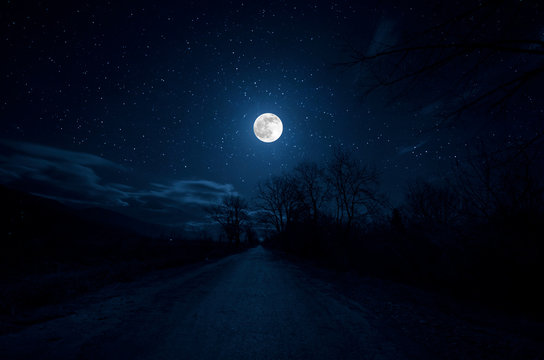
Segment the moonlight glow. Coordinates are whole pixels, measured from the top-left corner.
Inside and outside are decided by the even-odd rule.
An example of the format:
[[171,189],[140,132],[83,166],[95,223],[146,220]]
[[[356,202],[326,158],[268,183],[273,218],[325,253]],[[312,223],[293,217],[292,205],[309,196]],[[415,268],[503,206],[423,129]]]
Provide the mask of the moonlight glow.
[[268,143],[276,141],[282,134],[283,130],[283,125],[279,117],[274,114],[270,113],[264,113],[257,118],[254,123],[254,132],[257,138],[262,141]]

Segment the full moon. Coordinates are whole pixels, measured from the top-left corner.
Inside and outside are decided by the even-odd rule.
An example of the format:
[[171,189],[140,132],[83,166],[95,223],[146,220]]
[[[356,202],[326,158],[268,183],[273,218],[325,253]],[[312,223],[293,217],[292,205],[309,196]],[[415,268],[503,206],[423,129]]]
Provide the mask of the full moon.
[[257,118],[254,123],[254,132],[257,138],[263,142],[269,143],[275,141],[282,135],[283,129],[283,125],[279,117],[274,114],[270,113],[264,113]]

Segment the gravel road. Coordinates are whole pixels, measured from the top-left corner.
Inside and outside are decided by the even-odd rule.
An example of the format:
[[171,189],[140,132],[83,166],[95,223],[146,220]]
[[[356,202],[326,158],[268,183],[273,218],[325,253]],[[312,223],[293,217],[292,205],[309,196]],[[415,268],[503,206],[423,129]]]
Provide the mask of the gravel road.
[[[55,318],[28,326],[19,331],[0,336],[0,358],[5,359],[428,359],[463,358],[472,355],[476,358],[485,358],[487,341],[493,343],[510,334],[497,333],[493,325],[493,333],[474,345],[479,351],[466,353],[444,352],[447,348],[421,336],[421,328],[429,318],[402,320],[404,326],[398,326],[393,313],[388,312],[383,290],[378,296],[363,290],[366,288],[384,287],[377,281],[360,287],[365,296],[350,296],[329,281],[311,274],[306,265],[294,263],[260,246],[246,252],[203,265],[157,272],[138,281],[110,286],[49,311],[58,314]],[[526,340],[522,338],[514,343],[525,348],[533,346],[538,351],[538,340]],[[443,319],[435,314],[439,310],[428,310],[433,312],[432,319]],[[448,337],[447,328],[443,336],[438,333],[437,338]],[[411,308],[402,312],[418,312]],[[463,343],[453,346],[458,349]]]

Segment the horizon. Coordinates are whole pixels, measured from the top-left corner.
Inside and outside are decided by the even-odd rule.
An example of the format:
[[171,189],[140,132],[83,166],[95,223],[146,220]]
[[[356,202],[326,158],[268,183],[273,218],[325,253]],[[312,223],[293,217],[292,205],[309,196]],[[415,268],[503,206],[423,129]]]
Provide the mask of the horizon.
[[[30,10],[11,3],[5,10],[13,21],[6,29],[4,44],[9,55],[3,59],[4,83],[3,119],[17,119],[2,122],[0,183],[67,203],[103,207],[155,223],[174,225],[203,221],[202,214],[195,216],[197,206],[218,201],[226,194],[237,193],[249,199],[257,197],[256,186],[271,177],[291,170],[304,159],[325,165],[332,147],[341,146],[353,153],[360,162],[376,167],[380,173],[381,190],[395,207],[402,203],[407,184],[418,178],[441,182],[454,163],[467,155],[466,143],[492,132],[502,138],[515,133],[509,126],[482,130],[469,119],[481,115],[469,114],[464,126],[433,128],[447,101],[432,99],[433,94],[391,102],[384,91],[363,98],[364,68],[335,66],[352,58],[353,54],[345,49],[345,41],[362,51],[374,51],[399,37],[399,28],[413,22],[402,10],[367,3],[338,8],[339,15],[331,17],[326,2],[314,4],[241,4],[224,11],[200,5],[110,7],[110,14],[95,21],[92,14],[106,10],[102,7],[82,8],[76,3],[64,8],[40,5]],[[285,127],[282,135],[275,143],[261,143],[253,133],[253,123],[258,115],[269,112],[279,115]],[[267,48],[282,49],[271,55]]]

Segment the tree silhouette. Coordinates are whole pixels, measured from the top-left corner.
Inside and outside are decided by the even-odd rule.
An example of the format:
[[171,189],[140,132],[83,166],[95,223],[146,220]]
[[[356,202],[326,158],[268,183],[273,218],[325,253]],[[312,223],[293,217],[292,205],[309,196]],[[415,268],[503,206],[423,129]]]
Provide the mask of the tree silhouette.
[[300,198],[296,183],[293,178],[287,175],[275,176],[258,185],[258,202],[265,213],[262,217],[262,221],[272,224],[278,233],[283,232],[289,224],[294,221],[300,208]]
[[495,219],[507,219],[514,216],[536,214],[544,215],[544,182],[542,176],[544,172],[544,139],[538,137],[533,144],[522,140],[497,150],[490,150],[490,147],[483,144],[464,161],[456,163],[456,186],[466,205],[466,210],[472,216],[487,221]]
[[445,185],[438,185],[420,180],[409,183],[405,198],[405,203],[406,211],[412,221],[418,224],[431,227],[436,226],[449,226],[453,225],[459,220],[461,211],[461,204],[460,197],[456,194],[452,188]]
[[248,217],[247,211],[248,205],[246,201],[239,196],[233,195],[228,195],[223,198],[219,204],[209,206],[205,208],[210,217],[220,225],[228,239],[230,243],[234,242],[239,246],[244,223],[247,221]]
[[391,228],[395,231],[399,233],[405,233],[405,228],[401,213],[399,209],[398,208],[394,208],[391,215],[390,222]]
[[329,197],[329,193],[325,175],[325,169],[321,168],[316,162],[303,162],[295,167],[292,180],[296,184],[300,199],[302,203],[302,208],[313,223],[317,223],[319,215],[322,210],[321,207],[325,204]]
[[511,99],[520,93],[528,104],[541,95],[537,82],[544,77],[544,42],[541,36],[543,9],[538,1],[491,0],[474,2],[466,0],[459,2],[441,2],[425,17],[414,17],[400,23],[400,38],[386,39],[379,43],[370,44],[366,51],[353,51],[352,60],[344,63],[348,65],[361,65],[366,76],[360,81],[367,95],[378,89],[388,88],[393,90],[393,98],[415,94],[426,101],[444,104],[441,114],[442,123],[450,123],[469,110],[485,109],[487,119],[491,115],[501,115]]
[[334,217],[337,224],[344,224],[346,227],[346,232],[349,233],[355,218],[363,218],[375,212],[380,204],[377,192],[378,180],[378,174],[376,170],[367,166],[363,166],[353,158],[353,156],[344,149],[338,148],[333,151],[332,159],[329,162],[327,168],[327,178],[336,207]]

